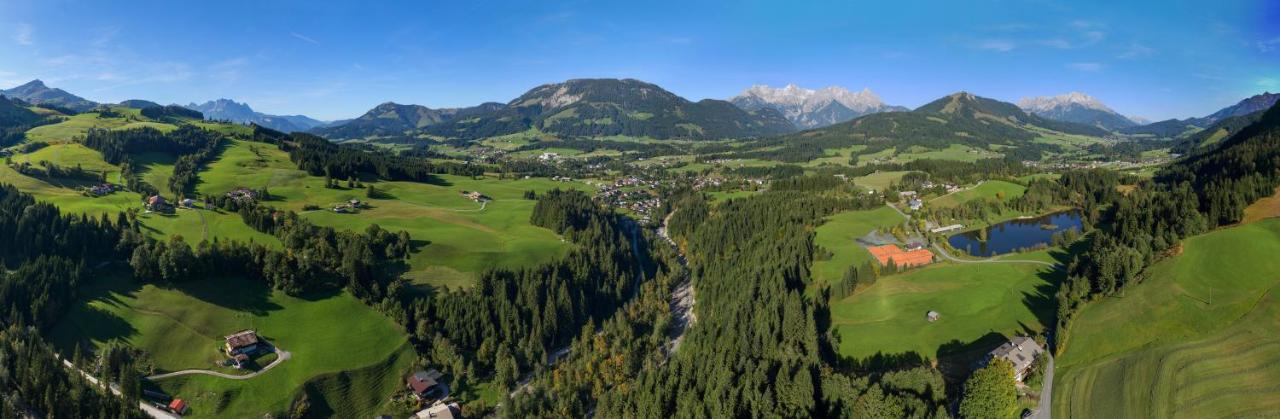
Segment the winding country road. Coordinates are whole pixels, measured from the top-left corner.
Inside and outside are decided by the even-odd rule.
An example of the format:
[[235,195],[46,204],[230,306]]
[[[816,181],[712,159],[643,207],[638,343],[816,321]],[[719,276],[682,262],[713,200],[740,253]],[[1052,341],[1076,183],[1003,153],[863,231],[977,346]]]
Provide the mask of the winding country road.
[[200,369],[190,369],[149,376],[144,378],[153,381],[168,378],[187,375],[207,375],[236,380],[246,380],[257,376],[273,368],[284,361],[291,358],[291,353],[286,351],[277,350],[277,358],[263,368],[250,374],[238,375],[228,374],[215,371]]
[[[177,419],[181,417],[156,407],[145,401],[139,401],[138,404],[141,410],[154,419]],[[99,380],[95,377],[79,369],[72,363],[68,360],[63,359],[62,361],[65,367],[82,375],[87,381],[96,386],[100,386]],[[119,385],[111,382],[108,387],[110,392],[117,397],[123,397]]]

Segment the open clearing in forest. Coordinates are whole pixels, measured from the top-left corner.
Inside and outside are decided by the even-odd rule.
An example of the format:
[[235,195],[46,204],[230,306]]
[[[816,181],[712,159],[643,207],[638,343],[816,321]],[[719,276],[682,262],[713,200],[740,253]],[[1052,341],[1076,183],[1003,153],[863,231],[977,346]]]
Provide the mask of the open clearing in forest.
[[1270,219],[1185,239],[1181,254],[1162,261],[1149,269],[1146,281],[1131,287],[1119,296],[1102,299],[1085,307],[1071,324],[1063,354],[1058,357],[1054,401],[1054,417],[1236,417],[1263,416],[1280,411],[1280,294],[1276,287],[1280,279],[1280,220]]
[[[1053,294],[1062,273],[1054,268],[1038,264],[984,263],[961,264],[944,262],[882,278],[851,296],[831,303],[832,322],[842,339],[837,349],[841,355],[864,361],[879,355],[899,355],[911,353],[930,359],[960,357],[966,362],[994,348],[1004,340],[1017,334],[1038,333],[1054,321]],[[1009,259],[1052,261],[1061,250],[1056,249],[1008,256]],[[935,322],[926,321],[926,313],[931,310],[939,312],[942,318]]]
[[860,266],[871,259],[870,253],[861,245],[855,242],[855,239],[863,236],[878,228],[887,228],[901,224],[905,219],[890,207],[883,206],[873,210],[855,211],[847,211],[828,217],[826,221],[816,229],[815,244],[831,252],[832,258],[814,262],[812,273],[815,285],[825,283],[834,283],[842,279],[845,272],[852,266]]
[[[406,337],[393,322],[345,293],[292,297],[258,283],[236,278],[221,278],[180,283],[168,288],[140,284],[122,275],[96,275],[79,290],[82,298],[52,331],[52,339],[67,353],[78,343],[88,349],[116,339],[148,353],[159,373],[187,369],[207,369],[235,374],[236,370],[214,365],[224,357],[218,350],[224,335],[243,329],[254,328],[269,342],[292,353],[291,359],[248,381],[200,375],[169,378],[154,382],[162,391],[190,402],[195,417],[261,417],[265,414],[283,412],[305,385],[316,387],[316,391],[342,397],[342,389],[338,382],[326,382],[326,377],[346,371],[361,378],[360,391],[388,393],[368,395],[358,400],[382,402],[398,387],[412,357]],[[338,409],[369,418],[377,406],[355,406],[340,398],[325,401]]]

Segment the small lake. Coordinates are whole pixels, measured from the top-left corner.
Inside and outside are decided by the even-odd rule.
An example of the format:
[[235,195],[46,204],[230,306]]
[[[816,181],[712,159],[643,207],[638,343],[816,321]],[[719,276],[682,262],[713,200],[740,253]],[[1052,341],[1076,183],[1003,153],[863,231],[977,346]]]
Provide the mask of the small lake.
[[1051,214],[1033,218],[1011,220],[987,227],[987,242],[980,241],[980,231],[976,230],[957,234],[950,237],[947,241],[953,248],[964,251],[973,256],[986,257],[1013,252],[1022,249],[1051,244],[1051,237],[1055,233],[1071,229],[1082,231],[1082,221],[1079,211],[1071,211]]

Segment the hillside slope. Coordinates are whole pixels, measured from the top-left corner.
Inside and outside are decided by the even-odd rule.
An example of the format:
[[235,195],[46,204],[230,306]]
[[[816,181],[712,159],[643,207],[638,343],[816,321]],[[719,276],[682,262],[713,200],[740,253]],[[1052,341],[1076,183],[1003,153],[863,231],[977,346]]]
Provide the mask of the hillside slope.
[[57,88],[49,88],[40,80],[34,80],[25,84],[6,90],[0,91],[3,95],[20,99],[29,103],[43,105],[50,105],[67,108],[79,112],[85,112],[99,105],[96,103]]

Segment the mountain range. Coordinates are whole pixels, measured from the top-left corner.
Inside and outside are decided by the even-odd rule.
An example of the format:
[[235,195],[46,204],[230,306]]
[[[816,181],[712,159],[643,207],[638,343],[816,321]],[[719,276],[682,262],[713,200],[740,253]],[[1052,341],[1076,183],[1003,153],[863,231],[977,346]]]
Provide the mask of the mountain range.
[[774,109],[744,110],[726,101],[708,99],[692,102],[650,83],[631,79],[576,79],[538,86],[505,104],[489,103],[470,108],[435,110],[414,105],[383,104],[347,124],[313,131],[330,139],[345,139],[419,132],[447,139],[475,139],[523,132],[532,129],[565,137],[629,136],[662,139],[712,139],[757,137],[791,132],[796,128],[780,113]]
[[455,119],[476,117],[504,109],[507,105],[491,102],[482,104],[474,107],[433,109],[418,105],[406,105],[387,102],[379,105],[357,118],[312,130],[312,133],[333,139],[353,139],[373,137],[383,137],[413,134],[429,126],[455,120]]
[[1148,135],[1166,138],[1172,138],[1184,135],[1200,129],[1208,128],[1221,121],[1234,117],[1240,117],[1256,113],[1271,108],[1280,98],[1280,93],[1265,92],[1242,100],[1235,104],[1222,109],[1204,117],[1181,119],[1171,119],[1140,126],[1131,127],[1120,130],[1121,133],[1135,135]]
[[886,112],[867,115],[851,121],[789,135],[780,139],[780,143],[795,143],[810,142],[823,149],[854,144],[862,144],[878,148],[896,147],[901,150],[913,147],[923,147],[929,149],[942,149],[954,144],[963,144],[979,148],[988,148],[993,145],[1020,147],[1028,145],[1049,130],[1073,134],[1100,136],[1109,132],[1095,126],[1052,120],[1028,113],[1013,104],[983,97],[966,92],[959,92],[938,99],[908,112]]
[[1017,104],[1020,108],[1030,113],[1049,119],[1095,126],[1106,130],[1113,131],[1138,125],[1139,123],[1128,117],[1121,115],[1093,97],[1079,92],[1073,92],[1057,96],[1035,97],[1022,98]]
[[255,111],[247,104],[238,102],[228,99],[218,99],[200,104],[190,103],[184,107],[204,113],[206,119],[215,120],[225,120],[237,123],[252,123],[275,130],[285,132],[297,132],[309,130],[327,125],[327,123],[302,115],[270,115]]
[[57,88],[50,88],[38,79],[7,90],[0,90],[0,94],[19,99],[32,104],[57,106],[70,109],[76,112],[84,112],[92,109],[99,104]]
[[730,99],[731,103],[747,111],[757,111],[766,107],[779,111],[798,128],[805,129],[818,128],[850,120],[868,114],[895,111],[908,111],[905,107],[887,105],[874,93],[868,88],[858,92],[852,92],[842,87],[832,86],[816,90],[803,88],[793,84],[780,88],[776,88],[765,85],[755,85],[745,90],[740,94]]

